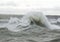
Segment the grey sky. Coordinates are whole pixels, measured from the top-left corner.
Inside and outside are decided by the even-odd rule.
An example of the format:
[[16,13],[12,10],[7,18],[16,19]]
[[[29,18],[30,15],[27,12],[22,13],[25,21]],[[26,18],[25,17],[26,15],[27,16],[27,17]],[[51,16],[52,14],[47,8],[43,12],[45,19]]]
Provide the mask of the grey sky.
[[[20,13],[24,13],[25,12],[26,13],[27,11],[30,11],[30,10],[36,10],[37,9],[37,10],[40,9],[40,10],[43,9],[43,11],[46,10],[46,13],[48,11],[49,14],[50,14],[49,12],[52,12],[54,14],[53,12],[55,12],[57,13],[60,14],[59,11],[60,11],[59,7],[60,8],[60,0],[0,0],[0,14],[9,14],[10,13],[10,14],[20,14]],[[54,10],[54,11],[52,12],[51,10]],[[55,10],[57,10],[56,12]],[[47,9],[47,10],[46,9]],[[58,12],[57,12],[58,11]]]

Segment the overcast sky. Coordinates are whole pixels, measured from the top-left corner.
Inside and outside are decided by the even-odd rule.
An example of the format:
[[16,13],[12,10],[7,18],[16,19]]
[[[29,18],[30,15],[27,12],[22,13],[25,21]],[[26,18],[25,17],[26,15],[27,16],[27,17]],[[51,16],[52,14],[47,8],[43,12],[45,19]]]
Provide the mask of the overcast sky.
[[[30,10],[43,9],[47,9],[45,8],[51,9],[56,8],[60,8],[60,0],[0,0],[0,15],[1,13],[4,14],[10,14],[8,13],[13,14],[17,14],[27,12],[27,10],[30,11]],[[59,11],[60,11],[60,10],[59,9]]]

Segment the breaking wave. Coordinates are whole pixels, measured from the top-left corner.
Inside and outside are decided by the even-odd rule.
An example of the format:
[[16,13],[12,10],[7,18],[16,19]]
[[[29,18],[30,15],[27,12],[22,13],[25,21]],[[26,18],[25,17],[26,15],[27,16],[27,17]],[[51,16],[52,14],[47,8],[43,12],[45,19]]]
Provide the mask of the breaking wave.
[[52,25],[48,20],[45,15],[44,16],[42,12],[29,12],[31,13],[26,13],[28,14],[24,16],[20,19],[19,19],[15,17],[13,18],[12,16],[6,25],[5,23],[5,27],[8,28],[9,31],[16,32],[22,31],[28,29],[30,29],[28,28],[32,25],[36,25],[41,27],[48,28],[52,30],[56,29],[60,29],[60,27],[56,25]]

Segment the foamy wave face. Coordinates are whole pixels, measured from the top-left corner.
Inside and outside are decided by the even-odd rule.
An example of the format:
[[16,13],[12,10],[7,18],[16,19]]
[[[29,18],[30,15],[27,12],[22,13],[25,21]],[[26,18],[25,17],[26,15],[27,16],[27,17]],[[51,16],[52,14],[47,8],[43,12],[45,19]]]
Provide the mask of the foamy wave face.
[[10,18],[10,19],[7,25],[5,26],[9,29],[8,30],[15,32],[17,32],[25,30],[29,28],[31,26],[29,25],[35,24],[40,26],[43,27],[51,29],[60,29],[60,27],[59,27],[55,25],[54,26],[50,23],[46,17],[47,16],[44,16],[42,12],[31,12],[29,13],[20,19],[16,18]]

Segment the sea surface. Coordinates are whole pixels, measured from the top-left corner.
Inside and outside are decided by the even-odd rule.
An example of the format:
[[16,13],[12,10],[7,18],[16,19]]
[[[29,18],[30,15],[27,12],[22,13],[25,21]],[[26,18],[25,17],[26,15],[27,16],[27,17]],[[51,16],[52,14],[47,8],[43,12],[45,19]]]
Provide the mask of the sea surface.
[[[29,29],[20,32],[11,32],[11,31],[9,31],[7,28],[0,28],[0,42],[60,42],[60,29],[59,30],[50,30],[51,29],[45,28],[45,27],[41,27],[36,25],[31,25],[31,27],[29,27]],[[4,25],[3,23],[0,23]],[[57,23],[59,25],[59,24]],[[6,23],[5,23],[6,24]],[[56,23],[55,24],[56,24]],[[2,26],[2,25],[1,25]]]

